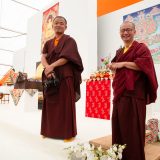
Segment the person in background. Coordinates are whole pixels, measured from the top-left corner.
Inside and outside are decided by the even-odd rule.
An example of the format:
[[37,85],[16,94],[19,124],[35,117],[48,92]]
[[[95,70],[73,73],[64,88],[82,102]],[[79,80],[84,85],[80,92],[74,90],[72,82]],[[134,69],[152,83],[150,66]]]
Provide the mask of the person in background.
[[71,141],[77,135],[76,118],[76,114],[75,103],[80,97],[80,92],[81,74],[83,70],[83,66],[81,58],[78,51],[77,45],[74,39],[68,35],[64,34],[67,27],[67,22],[65,18],[61,16],[56,16],[53,21],[53,28],[55,35],[55,37],[46,42],[44,46],[42,55],[41,60],[42,65],[44,66],[44,70],[42,74],[42,82],[44,86],[43,94],[44,98],[42,111],[41,134],[44,137],[59,139],[63,139],[66,141]]
[[133,39],[136,32],[134,23],[126,21],[120,26],[120,34],[121,38],[124,43],[124,47],[117,50],[115,57],[113,58],[111,62],[108,66],[111,70],[115,72],[115,76],[112,83],[114,99],[113,97],[112,127],[112,144],[126,144],[126,148],[123,153],[123,160],[145,160],[144,146],[145,144],[145,127],[146,109],[146,105],[156,101],[157,95],[157,91],[158,85],[153,62],[150,51],[146,45],[142,43],[139,43]]

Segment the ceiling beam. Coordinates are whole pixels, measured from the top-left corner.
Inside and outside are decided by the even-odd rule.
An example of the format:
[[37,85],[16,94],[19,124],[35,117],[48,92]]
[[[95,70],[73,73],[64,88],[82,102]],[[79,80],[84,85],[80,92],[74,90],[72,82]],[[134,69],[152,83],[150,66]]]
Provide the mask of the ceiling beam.
[[12,32],[17,33],[22,35],[26,35],[27,33],[20,32],[15,30],[4,27],[0,26],[0,30],[1,29]]
[[13,67],[13,65],[5,64],[0,63],[0,65],[4,66],[8,66]]
[[14,51],[1,48],[0,49],[0,50],[13,53],[17,53]]
[[41,11],[38,9],[33,7],[20,2],[15,0],[10,0],[12,1],[19,4],[29,8],[33,9],[37,11]]

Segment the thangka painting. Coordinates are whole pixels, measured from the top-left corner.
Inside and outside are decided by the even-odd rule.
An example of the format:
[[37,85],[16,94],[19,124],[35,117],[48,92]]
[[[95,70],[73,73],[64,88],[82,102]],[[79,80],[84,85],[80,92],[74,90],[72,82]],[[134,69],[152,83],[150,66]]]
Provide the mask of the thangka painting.
[[54,17],[58,15],[59,7],[59,3],[56,3],[56,4],[44,12],[43,13],[42,29],[42,33],[41,44],[41,49],[43,49],[43,47],[46,41],[54,37],[54,32],[52,26],[53,21]]
[[151,52],[154,63],[160,63],[160,4],[158,4],[158,5],[138,11],[139,12],[135,12],[128,15],[125,15],[123,18],[124,21],[130,21],[134,23],[135,23],[136,29],[136,34],[135,38],[137,41],[145,43],[149,48]]

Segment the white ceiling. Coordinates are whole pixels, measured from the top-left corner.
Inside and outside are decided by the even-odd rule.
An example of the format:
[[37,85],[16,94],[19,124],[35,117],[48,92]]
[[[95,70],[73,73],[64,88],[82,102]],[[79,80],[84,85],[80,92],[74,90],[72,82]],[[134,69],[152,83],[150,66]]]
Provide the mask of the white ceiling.
[[27,28],[27,22],[30,17],[44,9],[51,4],[55,4],[55,0],[0,0],[0,58],[0,78],[3,76],[10,67],[5,65],[11,65],[12,67],[12,62],[13,56],[17,50],[18,50],[25,47],[26,46]]

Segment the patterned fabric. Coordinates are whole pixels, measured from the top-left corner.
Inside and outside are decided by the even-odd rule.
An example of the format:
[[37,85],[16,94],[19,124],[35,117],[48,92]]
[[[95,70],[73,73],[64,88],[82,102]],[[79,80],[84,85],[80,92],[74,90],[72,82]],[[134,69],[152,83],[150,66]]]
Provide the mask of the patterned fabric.
[[10,93],[13,99],[15,105],[17,105],[23,93],[24,89],[14,89],[10,91]]
[[152,143],[153,141],[153,132],[150,130],[146,130],[145,138],[145,142],[148,143]]
[[10,81],[14,84],[15,84],[17,79],[18,73],[12,72],[10,72]]
[[25,89],[26,92],[31,96],[33,96],[37,91],[37,89]]
[[146,137],[146,143],[152,143],[157,141],[158,139],[158,131],[159,133],[158,124],[158,119],[149,119],[147,123],[147,130],[151,130],[150,135],[149,133]]
[[21,82],[27,80],[27,73],[19,72],[17,74],[16,82],[15,83]]
[[110,97],[111,93],[110,88],[111,84],[110,80],[102,80],[98,81],[88,81],[86,84],[86,114],[85,112],[86,117],[90,117],[104,119],[110,119]]
[[160,132],[158,132],[158,141],[160,141]]
[[18,105],[18,103],[22,95],[24,90],[31,96],[33,96],[37,91],[37,89],[12,89],[14,90],[10,90],[11,97],[13,98],[13,101],[15,105]]

